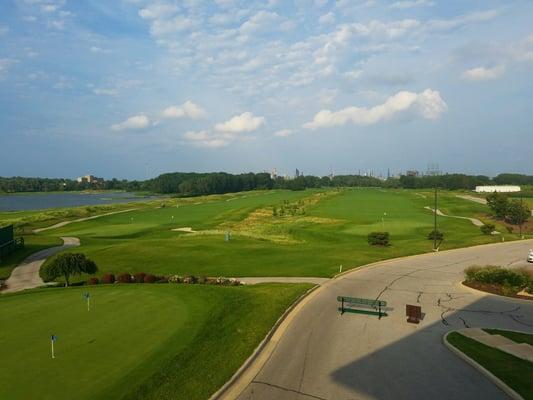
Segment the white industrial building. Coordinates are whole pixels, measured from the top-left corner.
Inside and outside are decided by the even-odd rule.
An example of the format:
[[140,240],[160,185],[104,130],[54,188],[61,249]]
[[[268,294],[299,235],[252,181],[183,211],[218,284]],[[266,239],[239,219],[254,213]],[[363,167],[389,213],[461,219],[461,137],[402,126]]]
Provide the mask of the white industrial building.
[[482,193],[491,193],[496,192],[505,193],[516,192],[520,192],[521,190],[520,186],[508,185],[499,185],[497,186],[476,186],[475,191],[475,192]]

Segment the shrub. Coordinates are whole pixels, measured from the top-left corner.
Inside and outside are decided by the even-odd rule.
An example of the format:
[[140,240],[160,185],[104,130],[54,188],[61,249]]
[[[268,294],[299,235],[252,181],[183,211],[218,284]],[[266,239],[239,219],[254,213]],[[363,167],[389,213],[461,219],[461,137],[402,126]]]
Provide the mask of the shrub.
[[152,274],[146,274],[144,277],[144,283],[152,283],[156,282],[156,276]]
[[115,275],[113,274],[107,273],[102,276],[102,283],[109,284],[111,284],[115,282]]
[[134,276],[134,282],[137,283],[144,283],[144,279],[146,275],[146,273],[142,272],[138,273],[137,272]]
[[526,286],[530,280],[527,272],[522,269],[508,269],[497,266],[489,266],[491,265],[483,267],[477,266],[468,267],[465,271],[467,281],[472,281],[490,284],[495,284],[502,285],[508,288],[522,288]]
[[87,282],[88,285],[95,285],[99,284],[99,279],[96,277],[90,277]]
[[183,278],[181,276],[177,275],[173,275],[169,277],[168,280],[169,283],[181,283],[183,282]]
[[495,225],[493,224],[484,224],[484,225],[480,227],[481,232],[486,235],[490,235],[495,229]]
[[369,244],[375,246],[389,246],[390,244],[390,237],[389,232],[371,232],[370,234],[369,232],[367,239]]
[[427,235],[427,239],[430,240],[435,240],[440,241],[444,240],[444,234],[441,232],[437,230],[433,230]]
[[204,276],[200,276],[199,278],[198,276],[197,283],[201,284],[205,284],[207,282],[207,278]]
[[169,282],[169,278],[165,276],[157,276],[156,279],[156,283],[167,283]]
[[121,273],[123,274],[119,274],[117,278],[117,281],[121,283],[131,283],[132,279],[130,274],[128,273]]
[[191,284],[195,284],[197,282],[197,278],[193,275],[188,275],[183,278],[183,283]]

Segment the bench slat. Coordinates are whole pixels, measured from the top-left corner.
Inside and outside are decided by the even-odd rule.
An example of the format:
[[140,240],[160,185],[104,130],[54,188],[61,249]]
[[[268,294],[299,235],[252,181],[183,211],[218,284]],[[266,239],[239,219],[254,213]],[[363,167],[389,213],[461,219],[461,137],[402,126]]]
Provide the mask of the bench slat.
[[348,304],[362,304],[366,305],[379,306],[383,307],[387,305],[387,302],[382,300],[375,300],[371,299],[357,298],[342,296],[337,296],[337,301],[341,302],[343,301]]

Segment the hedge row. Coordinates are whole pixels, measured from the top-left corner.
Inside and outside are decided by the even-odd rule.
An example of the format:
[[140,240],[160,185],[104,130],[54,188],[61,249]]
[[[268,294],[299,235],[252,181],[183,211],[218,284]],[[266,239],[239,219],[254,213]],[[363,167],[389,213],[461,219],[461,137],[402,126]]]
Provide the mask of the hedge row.
[[100,279],[96,277],[90,277],[87,281],[87,285],[95,285],[101,283],[105,284],[120,283],[169,283],[202,284],[225,285],[233,286],[240,285],[240,281],[233,278],[227,278],[221,277],[215,278],[200,276],[188,275],[182,276],[178,275],[166,276],[157,276],[141,272],[133,275],[126,273],[122,273],[116,276],[113,274],[104,274]]
[[511,269],[503,268],[499,266],[492,266],[471,266],[465,270],[466,281],[500,285],[506,287],[510,287],[520,289],[527,288],[529,293],[533,293],[533,273],[524,268]]

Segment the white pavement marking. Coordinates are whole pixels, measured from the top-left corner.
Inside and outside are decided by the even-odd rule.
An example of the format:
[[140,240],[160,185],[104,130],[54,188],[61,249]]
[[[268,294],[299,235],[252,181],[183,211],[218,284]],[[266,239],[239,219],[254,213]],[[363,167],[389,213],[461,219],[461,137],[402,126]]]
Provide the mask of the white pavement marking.
[[[446,332],[467,327],[489,327],[533,333],[533,302],[468,291],[460,286],[465,268],[471,265],[497,264],[504,265],[526,253],[533,244],[533,240],[524,240],[427,254],[386,261],[360,268],[323,284],[295,308],[247,370],[228,389],[220,398],[259,399],[424,399],[503,399],[507,396],[483,375],[447,350],[441,340]],[[387,300],[389,316],[379,319],[375,316],[354,314],[338,314],[337,295]],[[407,323],[405,315],[406,303],[422,306],[423,320],[417,325]]]
[[95,219],[106,216],[128,212],[133,211],[139,209],[137,208],[134,208],[130,209],[112,212],[93,216],[89,217],[86,217],[74,220],[61,222],[47,227],[42,228],[34,229],[34,232],[37,233],[47,230],[59,228],[67,225],[72,223],[81,222],[89,220]]
[[45,284],[42,280],[39,274],[40,267],[43,265],[47,258],[66,249],[79,246],[80,242],[78,238],[74,237],[62,237],[63,245],[49,248],[36,252],[28,257],[18,266],[13,270],[6,282],[7,288],[2,291],[2,293],[9,293],[39,287]]

